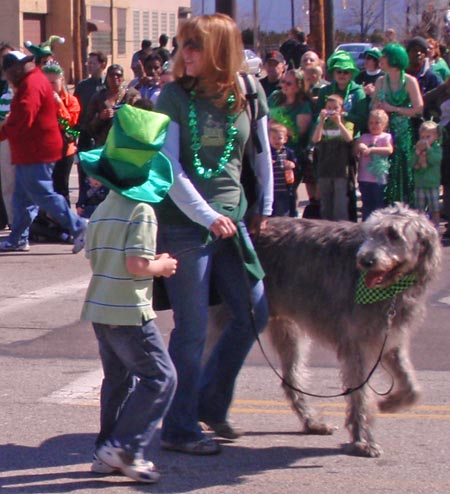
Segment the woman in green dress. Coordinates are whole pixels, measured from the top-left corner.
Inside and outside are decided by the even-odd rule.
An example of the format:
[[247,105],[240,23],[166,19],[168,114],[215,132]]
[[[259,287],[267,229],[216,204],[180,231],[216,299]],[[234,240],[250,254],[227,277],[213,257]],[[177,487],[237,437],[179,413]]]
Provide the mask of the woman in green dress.
[[407,52],[400,44],[390,43],[383,48],[380,66],[386,74],[378,78],[375,85],[374,107],[385,110],[389,116],[389,132],[393,135],[394,145],[394,152],[391,157],[391,162],[385,196],[387,204],[392,204],[397,201],[403,202],[410,205],[414,205],[414,186],[411,162],[411,154],[413,150],[413,133],[411,119],[421,115],[423,111],[423,101],[418,83],[415,77],[405,73],[409,60]]

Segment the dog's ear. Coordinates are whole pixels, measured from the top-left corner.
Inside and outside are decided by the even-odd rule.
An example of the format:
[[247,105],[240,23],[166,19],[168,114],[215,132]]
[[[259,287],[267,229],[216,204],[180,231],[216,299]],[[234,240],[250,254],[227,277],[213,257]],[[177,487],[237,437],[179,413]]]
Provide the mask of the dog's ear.
[[441,259],[441,245],[439,235],[435,227],[424,215],[419,216],[415,222],[416,231],[418,240],[420,246],[420,250],[417,268],[417,275],[424,280],[432,279],[437,273]]

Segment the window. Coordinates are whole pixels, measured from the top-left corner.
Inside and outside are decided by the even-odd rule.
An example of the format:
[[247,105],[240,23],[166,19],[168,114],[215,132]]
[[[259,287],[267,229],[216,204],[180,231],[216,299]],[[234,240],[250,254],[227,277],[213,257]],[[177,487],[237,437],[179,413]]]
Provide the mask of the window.
[[161,31],[158,35],[159,38],[159,34],[168,32],[168,24],[167,13],[163,12],[165,13],[161,13]]
[[[91,38],[92,44],[91,51],[99,50],[104,52],[104,53],[110,56],[112,52],[111,39],[111,32],[100,31],[96,31],[91,34]],[[106,24],[110,24],[110,7],[97,7],[91,6],[91,18],[103,21]]]
[[169,37],[174,37],[176,34],[176,14],[174,13],[170,13],[169,16],[169,26],[168,33]]
[[133,12],[133,47],[134,51],[138,51],[140,48],[141,35],[140,32],[140,12],[135,10]]
[[117,8],[117,34],[118,46],[117,44],[118,55],[126,55],[126,17],[127,9],[121,8]]
[[143,22],[143,34],[142,39],[151,39],[150,32],[150,16],[148,11],[144,11],[142,14]]
[[152,36],[151,38],[153,43],[157,43],[159,36],[159,16],[158,12],[153,11],[152,14]]

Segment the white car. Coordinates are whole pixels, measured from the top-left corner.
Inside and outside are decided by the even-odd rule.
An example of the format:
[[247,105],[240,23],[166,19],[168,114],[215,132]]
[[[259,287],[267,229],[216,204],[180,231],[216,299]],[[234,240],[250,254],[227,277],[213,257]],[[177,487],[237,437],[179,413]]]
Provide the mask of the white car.
[[262,59],[258,56],[250,49],[244,49],[245,66],[249,73],[259,76],[261,73],[263,67],[263,63]]
[[363,68],[364,64],[364,53],[369,49],[375,46],[371,43],[345,43],[337,46],[335,51],[342,50],[347,51],[353,58],[359,69]]

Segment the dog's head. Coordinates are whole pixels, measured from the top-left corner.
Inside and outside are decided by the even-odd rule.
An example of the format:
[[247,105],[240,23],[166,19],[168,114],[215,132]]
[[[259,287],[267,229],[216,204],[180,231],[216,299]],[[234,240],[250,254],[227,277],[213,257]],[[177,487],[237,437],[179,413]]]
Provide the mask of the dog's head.
[[436,229],[424,214],[415,211],[397,202],[394,206],[375,211],[363,224],[365,238],[357,253],[357,268],[366,272],[365,279],[366,286],[370,288],[378,287],[383,288],[387,287],[407,274],[414,274],[418,282],[422,283],[432,278],[436,273],[440,260],[441,250],[439,236]]

